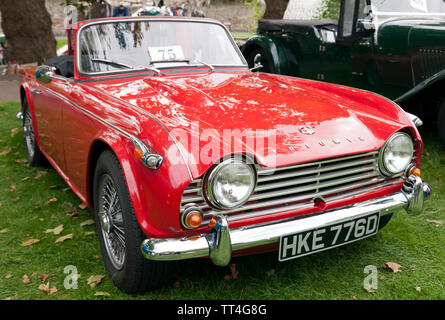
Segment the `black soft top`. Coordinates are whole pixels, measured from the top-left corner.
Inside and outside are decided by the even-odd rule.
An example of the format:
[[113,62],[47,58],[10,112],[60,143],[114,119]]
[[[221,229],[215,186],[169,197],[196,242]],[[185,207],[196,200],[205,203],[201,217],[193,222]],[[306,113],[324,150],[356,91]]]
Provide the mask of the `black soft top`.
[[59,56],[46,60],[43,64],[48,66],[55,67],[56,69],[56,74],[69,78],[74,76],[74,56],[70,55],[61,55],[63,56]]
[[307,33],[311,28],[316,27],[320,27],[326,25],[337,25],[337,21],[333,20],[295,20],[287,19],[281,20],[263,19],[259,20],[258,27],[258,33],[274,33],[278,32],[283,33]]

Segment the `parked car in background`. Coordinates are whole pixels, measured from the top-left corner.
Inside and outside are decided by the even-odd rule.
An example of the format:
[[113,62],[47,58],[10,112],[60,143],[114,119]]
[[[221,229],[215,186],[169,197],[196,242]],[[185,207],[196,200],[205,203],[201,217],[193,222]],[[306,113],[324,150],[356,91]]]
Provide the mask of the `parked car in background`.
[[443,90],[445,83],[445,2],[441,0],[342,0],[339,21],[327,20],[259,20],[258,34],[247,41],[241,49],[251,67],[255,66],[254,60],[257,55],[262,67],[259,71],[281,74],[346,85],[369,90],[383,95],[393,100],[406,110],[419,116],[429,123],[433,122],[445,146],[445,94]]
[[420,214],[432,189],[421,178],[420,166],[423,144],[417,128],[406,112],[386,98],[367,92],[331,84],[269,74],[251,72],[228,30],[220,23],[210,19],[167,17],[133,17],[105,19],[81,22],[74,27],[74,56],[66,55],[47,61],[40,67],[26,67],[20,70],[24,137],[27,159],[32,166],[39,165],[46,158],[60,174],[77,196],[94,210],[100,245],[106,269],[114,283],[125,292],[136,292],[157,287],[166,279],[168,262],[194,258],[208,258],[219,267],[228,265],[232,257],[275,250],[280,262],[318,252],[372,236],[388,223],[394,212],[403,209],[412,214]]

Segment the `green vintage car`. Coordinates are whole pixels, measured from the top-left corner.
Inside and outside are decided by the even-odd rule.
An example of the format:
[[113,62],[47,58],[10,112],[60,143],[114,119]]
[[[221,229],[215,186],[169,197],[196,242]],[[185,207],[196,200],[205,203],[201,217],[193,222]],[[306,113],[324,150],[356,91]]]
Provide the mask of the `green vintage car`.
[[275,73],[341,84],[377,92],[395,101],[407,111],[418,115],[424,120],[430,120],[437,124],[441,141],[445,142],[445,0],[342,0],[339,21],[329,20],[260,20],[257,35],[249,39],[242,47],[242,51],[251,67],[263,72]]

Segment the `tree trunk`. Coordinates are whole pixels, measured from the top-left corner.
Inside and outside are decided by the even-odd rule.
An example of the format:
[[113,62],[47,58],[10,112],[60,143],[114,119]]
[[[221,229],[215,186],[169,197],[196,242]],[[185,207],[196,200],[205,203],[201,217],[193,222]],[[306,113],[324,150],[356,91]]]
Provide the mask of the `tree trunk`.
[[283,19],[284,14],[286,10],[289,0],[265,0],[266,4],[266,10],[263,19]]
[[7,59],[10,61],[16,61],[22,64],[35,62],[40,63],[49,58],[56,56],[56,41],[52,29],[52,23],[51,18],[45,6],[45,0],[0,0],[0,10],[2,17],[2,27],[7,40]]

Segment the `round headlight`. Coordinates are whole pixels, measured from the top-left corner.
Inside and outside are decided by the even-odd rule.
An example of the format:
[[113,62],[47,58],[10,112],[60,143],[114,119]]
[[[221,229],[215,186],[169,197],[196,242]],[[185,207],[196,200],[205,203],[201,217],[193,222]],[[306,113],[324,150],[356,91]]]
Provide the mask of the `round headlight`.
[[245,203],[254,191],[256,184],[256,172],[254,167],[238,159],[229,159],[224,161],[213,169],[208,176],[204,185],[206,197],[210,204],[220,209],[228,209],[238,207]]
[[413,157],[414,149],[412,138],[407,134],[399,132],[393,135],[387,142],[381,151],[380,158],[380,169],[383,174],[390,176],[399,174],[405,171],[408,166],[411,162]]

